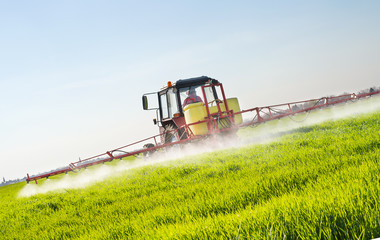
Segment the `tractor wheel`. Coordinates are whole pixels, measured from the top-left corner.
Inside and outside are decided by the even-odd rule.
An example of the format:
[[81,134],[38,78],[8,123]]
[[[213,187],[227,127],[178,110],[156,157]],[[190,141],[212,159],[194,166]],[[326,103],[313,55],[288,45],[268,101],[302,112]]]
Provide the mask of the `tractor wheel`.
[[[152,156],[156,151],[155,148],[154,150],[143,152],[143,156],[144,158]],[[155,147],[155,145],[151,143],[147,143],[149,144],[146,144],[142,147],[145,149],[147,149]]]
[[174,142],[178,140],[177,134],[176,131],[172,131],[178,128],[173,124],[171,123],[165,126],[165,144]]
[[[165,126],[165,144],[168,143],[177,142],[175,141],[183,140],[188,138],[186,131],[184,127],[177,129],[179,128],[177,126],[172,123],[171,123]],[[178,136],[177,134],[177,131],[172,131],[178,129]],[[178,137],[179,136],[180,139],[178,139]]]

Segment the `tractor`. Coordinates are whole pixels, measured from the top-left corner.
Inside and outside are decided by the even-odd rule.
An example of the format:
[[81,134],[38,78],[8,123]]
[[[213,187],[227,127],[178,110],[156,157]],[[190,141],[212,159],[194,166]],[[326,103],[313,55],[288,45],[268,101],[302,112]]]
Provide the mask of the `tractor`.
[[[161,138],[161,144],[166,144],[195,137],[196,136],[202,136],[219,132],[234,131],[233,126],[240,124],[243,121],[241,115],[233,115],[237,112],[241,112],[237,98],[232,98],[226,99],[222,84],[217,80],[204,76],[199,77],[179,80],[173,83],[170,81],[159,91],[142,95],[143,110],[156,110],[156,118],[153,120],[154,124],[158,125]],[[150,102],[156,98],[158,107],[149,108]]]

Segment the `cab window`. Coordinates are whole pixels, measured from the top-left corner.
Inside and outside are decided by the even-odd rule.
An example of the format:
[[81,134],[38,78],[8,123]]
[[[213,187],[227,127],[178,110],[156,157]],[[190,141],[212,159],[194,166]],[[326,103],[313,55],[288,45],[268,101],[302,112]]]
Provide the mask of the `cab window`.
[[162,119],[171,118],[172,118],[174,114],[179,112],[178,107],[177,99],[175,91],[173,88],[172,88],[167,91],[167,92],[160,95],[160,99],[162,112]]
[[204,101],[201,86],[193,86],[189,87],[185,87],[180,89],[179,91],[180,95],[180,99],[182,108],[184,108],[187,102],[186,100],[189,96],[190,92],[192,91],[194,92],[196,97],[200,97],[199,98],[203,103]]
[[178,113],[178,106],[176,94],[175,91],[176,93],[175,89],[171,88],[173,89],[169,89],[167,93],[168,103],[168,111],[169,117],[173,117],[175,113]]
[[169,117],[168,113],[168,109],[167,96],[165,92],[164,94],[160,95],[160,100],[162,112],[162,119],[168,118]]

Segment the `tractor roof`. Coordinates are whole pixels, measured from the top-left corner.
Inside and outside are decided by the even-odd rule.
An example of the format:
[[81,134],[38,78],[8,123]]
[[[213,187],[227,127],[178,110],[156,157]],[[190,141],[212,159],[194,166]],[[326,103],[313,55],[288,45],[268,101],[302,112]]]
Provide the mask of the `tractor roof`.
[[180,88],[193,86],[202,85],[206,83],[211,80],[212,83],[215,84],[219,83],[219,81],[215,79],[210,78],[206,76],[202,76],[200,77],[185,79],[178,80],[175,84],[175,85],[177,89]]

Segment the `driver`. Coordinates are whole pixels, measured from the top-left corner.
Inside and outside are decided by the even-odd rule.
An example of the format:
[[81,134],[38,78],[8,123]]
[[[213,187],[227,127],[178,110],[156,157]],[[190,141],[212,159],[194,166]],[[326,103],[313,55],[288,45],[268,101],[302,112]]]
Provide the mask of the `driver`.
[[187,92],[188,96],[184,101],[183,104],[182,108],[183,106],[183,108],[187,105],[192,103],[203,102],[201,98],[200,97],[196,95],[195,89],[191,89]]

